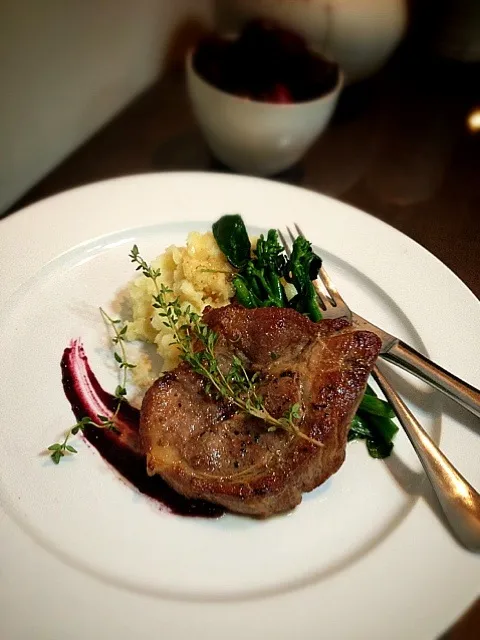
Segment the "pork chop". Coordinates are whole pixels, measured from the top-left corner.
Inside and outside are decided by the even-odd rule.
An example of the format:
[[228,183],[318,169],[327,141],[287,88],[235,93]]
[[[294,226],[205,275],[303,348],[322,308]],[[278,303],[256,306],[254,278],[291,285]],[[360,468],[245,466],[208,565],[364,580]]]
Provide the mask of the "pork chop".
[[291,509],[301,502],[303,492],[311,491],[337,471],[344,461],[349,425],[361,399],[381,346],[379,338],[371,332],[354,330],[345,318],[314,323],[294,310],[287,308],[264,308],[248,309],[234,304],[205,312],[202,320],[218,334],[216,351],[222,360],[236,354],[245,363],[248,371],[259,371],[260,391],[267,409],[278,419],[294,404],[299,402],[303,414],[298,424],[303,433],[318,442],[321,446],[281,429],[269,432],[265,422],[238,411],[227,403],[217,401],[205,393],[205,379],[196,373],[185,363],[159,378],[146,393],[141,410],[140,432],[149,475],[159,474],[177,491],[190,498],[200,498],[225,506],[231,511],[264,517]]

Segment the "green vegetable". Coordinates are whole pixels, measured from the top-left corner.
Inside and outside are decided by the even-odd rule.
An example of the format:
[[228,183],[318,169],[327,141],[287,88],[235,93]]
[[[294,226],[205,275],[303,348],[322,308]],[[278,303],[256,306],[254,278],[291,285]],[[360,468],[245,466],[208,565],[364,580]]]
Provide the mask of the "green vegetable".
[[369,423],[372,425],[374,434],[379,436],[385,442],[391,442],[393,438],[398,431],[398,427],[396,425],[392,420],[388,418],[370,415],[368,419]]
[[[282,281],[283,273],[286,261],[282,247],[279,242],[277,232],[272,229],[268,233],[266,239],[262,234],[258,239],[256,247],[252,254],[232,280],[238,302],[248,308],[267,306],[287,307],[287,300]],[[225,219],[233,216],[225,216],[216,223],[217,229],[222,229],[226,226]],[[228,259],[233,263],[222,247],[221,247]]]
[[350,428],[348,435],[348,442],[356,439],[364,439],[368,437],[372,437],[372,432],[369,426],[367,421],[357,414],[354,417],[351,423]]
[[359,411],[379,416],[386,418],[391,418],[395,417],[395,414],[389,403],[382,400],[372,395],[365,393],[364,397],[363,397],[359,407]]
[[244,283],[257,301],[256,306],[270,306],[283,307],[287,306],[287,300],[281,279],[285,265],[285,258],[283,254],[283,248],[279,242],[277,232],[273,229],[269,229],[266,239],[262,234],[258,239],[256,248],[253,252],[253,257],[241,272]]
[[247,308],[253,308],[257,307],[262,306],[257,296],[249,288],[247,282],[241,275],[237,275],[233,278],[232,283],[235,289],[237,301],[243,306]]
[[236,268],[240,269],[244,267],[250,259],[251,251],[251,245],[245,225],[240,215],[236,214],[225,215],[212,225],[213,234],[218,245],[221,250],[230,263]]
[[[293,241],[291,257],[288,261],[275,229],[270,229],[267,234],[259,237],[255,250],[251,253],[251,247],[246,228],[240,216],[236,214],[224,216],[212,225],[213,233],[218,245],[231,264],[239,270],[232,280],[238,302],[248,308],[266,306],[285,307],[289,306],[306,315],[313,321],[319,321],[322,317],[316,292],[312,282],[317,277],[321,264],[321,258],[312,251],[311,243],[303,237],[298,237]],[[297,293],[289,302],[287,299],[284,286],[285,281],[294,284]]]
[[380,439],[376,438],[367,438],[366,443],[369,454],[372,458],[381,459],[387,458],[391,453],[393,449],[393,442],[386,442]]
[[368,451],[371,457],[382,459],[389,456],[393,448],[392,440],[399,428],[389,419],[373,415],[363,416],[358,414],[353,417],[348,436],[348,441],[359,439],[365,439]]
[[318,302],[318,297],[312,281],[316,279],[322,263],[321,258],[313,252],[310,242],[301,236],[298,236],[293,242],[291,255],[285,269],[285,279],[294,285],[297,293],[290,301],[290,305],[298,311],[309,316],[312,321],[317,322],[323,317]]
[[390,416],[394,417],[394,413],[389,404],[377,398],[376,394],[368,384],[366,390],[359,408],[359,412],[353,418],[347,440],[351,441],[357,439],[365,439],[368,451],[371,457],[381,459],[388,457],[393,449],[393,444],[392,440],[398,431],[396,424],[391,420]]

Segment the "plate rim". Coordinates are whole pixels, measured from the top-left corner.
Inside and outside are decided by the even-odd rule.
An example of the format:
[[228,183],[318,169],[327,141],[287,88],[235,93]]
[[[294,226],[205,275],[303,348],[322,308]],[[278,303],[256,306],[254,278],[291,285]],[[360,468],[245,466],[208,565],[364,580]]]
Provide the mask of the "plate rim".
[[[268,189],[308,193],[321,201],[328,206],[346,211],[355,212],[354,216],[366,216],[365,220],[370,220],[369,224],[382,231],[388,236],[393,234],[416,253],[429,256],[429,268],[434,263],[441,276],[458,290],[460,297],[467,297],[472,308],[476,306],[476,313],[480,315],[480,306],[473,292],[459,279],[457,275],[430,252],[408,236],[373,216],[350,205],[304,188],[275,183],[262,179],[226,174],[218,174],[202,172],[167,172],[157,173],[138,174],[105,180],[67,190],[35,203],[0,220],[0,233],[3,239],[11,233],[14,243],[25,230],[26,222],[31,229],[48,221],[44,218],[40,220],[41,216],[48,215],[49,209],[54,220],[59,214],[54,211],[63,199],[67,201],[73,197],[82,199],[83,194],[91,194],[95,191],[109,190],[113,186],[114,190],[123,184],[146,181],[158,184],[160,190],[162,181],[166,185],[169,181],[187,180],[205,182],[220,180],[226,183],[233,182],[254,185],[253,189],[268,185]],[[450,611],[444,617],[448,624],[455,617],[459,615],[470,602],[465,603],[465,599],[458,598],[456,603],[450,602]],[[8,250],[6,255],[0,255],[0,265],[10,267]],[[17,279],[18,283],[14,290],[18,289],[25,281],[19,282],[26,274],[20,271]],[[33,261],[42,259],[42,252],[33,255]],[[436,633],[445,629],[443,623],[440,628],[435,627]],[[479,592],[471,594],[471,600],[477,596]],[[3,302],[8,304],[8,297],[4,297]],[[118,226],[111,230],[119,231]],[[430,348],[428,339],[426,348]],[[70,245],[67,250],[74,249]],[[0,517],[0,525],[4,522]],[[480,579],[476,587],[480,587]],[[357,263],[352,263],[357,269]],[[439,536],[443,543],[445,539]]]

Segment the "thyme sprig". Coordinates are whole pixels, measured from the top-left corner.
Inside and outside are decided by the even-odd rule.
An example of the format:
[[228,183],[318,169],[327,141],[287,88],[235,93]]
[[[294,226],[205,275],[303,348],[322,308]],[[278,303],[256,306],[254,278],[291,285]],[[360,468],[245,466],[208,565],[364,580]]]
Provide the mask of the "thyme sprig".
[[[183,308],[178,298],[173,297],[173,290],[158,282],[162,270],[153,268],[140,255],[137,245],[134,245],[129,256],[132,262],[137,264],[136,270],[152,281],[155,289],[152,306],[156,309],[164,324],[173,334],[173,344],[179,348],[181,359],[190,365],[193,371],[206,379],[206,393],[228,401],[242,411],[265,422],[269,431],[274,431],[279,428],[317,445],[322,444],[303,433],[297,425],[302,416],[300,403],[293,404],[282,417],[276,418],[266,409],[263,398],[258,392],[258,373],[249,375],[239,357],[234,355],[230,364],[230,368],[225,372],[216,355],[215,348],[219,335],[200,320],[200,316],[192,310],[189,305]],[[203,347],[199,350],[198,343]]]
[[114,395],[117,401],[114,413],[110,418],[101,414],[97,414],[97,422],[87,416],[82,418],[72,427],[66,432],[64,440],[50,445],[47,450],[51,452],[50,456],[54,463],[57,465],[66,454],[76,454],[77,450],[69,443],[70,438],[75,435],[80,431],[84,431],[87,426],[91,426],[119,433],[119,429],[116,426],[116,421],[122,404],[126,399],[127,392],[126,388],[128,371],[136,366],[128,361],[124,343],[127,326],[119,327],[122,322],[118,319],[113,319],[104,309],[100,308],[101,315],[106,324],[113,330],[112,344],[118,347],[118,350],[114,350],[114,357],[121,371],[121,382],[117,386],[115,390]]

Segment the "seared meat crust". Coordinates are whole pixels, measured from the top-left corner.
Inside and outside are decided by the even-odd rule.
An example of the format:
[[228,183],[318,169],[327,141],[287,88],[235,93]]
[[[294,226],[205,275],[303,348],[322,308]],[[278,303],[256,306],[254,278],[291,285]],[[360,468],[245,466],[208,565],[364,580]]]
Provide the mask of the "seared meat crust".
[[361,399],[381,346],[379,338],[371,332],[354,330],[345,318],[314,323],[292,309],[268,308],[246,309],[236,304],[205,312],[203,321],[219,334],[216,350],[218,358],[228,360],[235,352],[246,364],[247,369],[258,372],[265,405],[272,415],[280,418],[294,402],[302,406],[302,416],[299,426],[303,432],[324,446],[319,446],[279,429],[269,433],[264,422],[238,412],[226,403],[217,402],[205,394],[203,378],[195,373],[184,363],[158,379],[148,391],[144,399],[141,412],[140,433],[147,461],[147,472],[152,475],[158,473],[174,488],[187,497],[204,499],[223,505],[232,511],[264,517],[291,509],[301,502],[302,493],[316,488],[338,470],[344,460],[349,425]]

